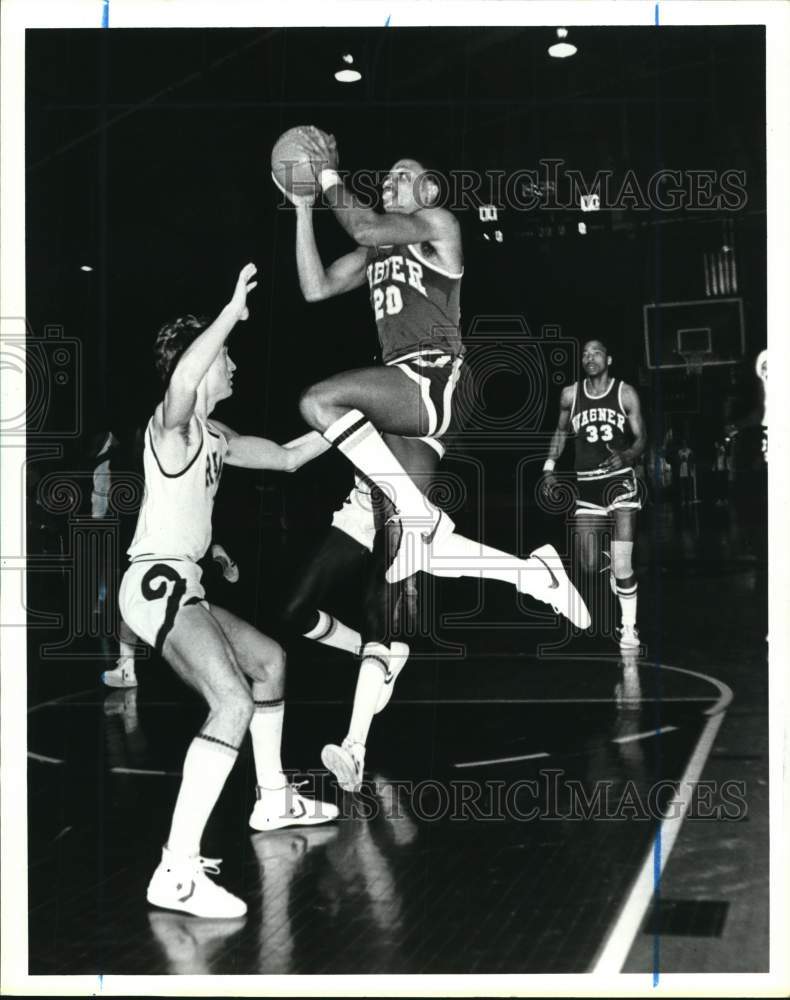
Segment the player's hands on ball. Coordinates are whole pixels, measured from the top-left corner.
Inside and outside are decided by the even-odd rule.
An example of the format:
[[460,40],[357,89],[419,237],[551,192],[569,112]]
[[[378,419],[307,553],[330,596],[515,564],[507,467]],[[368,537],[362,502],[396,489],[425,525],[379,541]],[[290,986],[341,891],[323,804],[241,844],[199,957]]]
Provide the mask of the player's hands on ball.
[[244,321],[248,319],[249,313],[246,302],[247,296],[257,285],[257,281],[252,280],[257,273],[257,267],[252,263],[248,263],[241,269],[233,295],[229,304],[234,313],[236,313],[238,320]]
[[600,464],[599,468],[608,471],[616,471],[625,467],[625,461],[622,453],[613,449],[607,444],[607,449],[610,453],[608,458]]
[[335,137],[322,131],[314,126],[310,126],[303,132],[302,143],[311,160],[317,177],[323,169],[336,169],[339,163],[339,157]]

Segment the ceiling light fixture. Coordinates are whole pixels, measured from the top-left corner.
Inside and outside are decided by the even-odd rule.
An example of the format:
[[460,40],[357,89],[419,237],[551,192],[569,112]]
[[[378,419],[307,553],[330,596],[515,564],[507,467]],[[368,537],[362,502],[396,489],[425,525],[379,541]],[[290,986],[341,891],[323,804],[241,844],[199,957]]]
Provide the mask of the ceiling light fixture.
[[341,58],[344,65],[334,75],[337,81],[343,83],[353,83],[358,82],[361,78],[361,73],[353,67],[354,60],[352,54],[343,54]]
[[556,31],[557,38],[561,40],[553,44],[548,49],[548,53],[551,57],[558,58],[566,58],[574,55],[577,51],[577,47],[570,43],[563,40],[567,38],[568,32],[566,28],[557,28]]
[[84,264],[80,266],[80,270],[87,273],[87,272],[91,272],[93,271],[93,267],[89,265],[85,264]]

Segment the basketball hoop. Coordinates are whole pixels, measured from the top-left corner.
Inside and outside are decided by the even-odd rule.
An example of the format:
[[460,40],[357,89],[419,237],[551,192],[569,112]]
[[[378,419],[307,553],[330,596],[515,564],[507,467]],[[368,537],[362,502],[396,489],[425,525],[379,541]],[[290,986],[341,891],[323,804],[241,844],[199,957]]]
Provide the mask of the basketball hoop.
[[680,353],[683,358],[686,366],[687,375],[701,375],[705,362],[710,352],[704,351],[685,351]]

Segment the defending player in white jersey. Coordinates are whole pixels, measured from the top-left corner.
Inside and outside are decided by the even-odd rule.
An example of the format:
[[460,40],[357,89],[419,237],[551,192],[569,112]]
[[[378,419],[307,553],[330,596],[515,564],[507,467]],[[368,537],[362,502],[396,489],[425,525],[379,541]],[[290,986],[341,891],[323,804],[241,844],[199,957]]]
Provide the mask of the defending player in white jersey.
[[236,759],[245,732],[250,731],[257,779],[256,800],[249,822],[255,831],[328,822],[338,815],[336,806],[303,798],[285,779],[280,758],[285,660],[281,646],[228,611],[206,601],[198,562],[210,545],[213,504],[224,464],[291,472],[329,447],[318,434],[310,433],[284,447],[258,437],[239,435],[209,417],[216,404],[231,395],[234,366],[224,343],[238,321],[248,319],[247,295],[255,286],[256,267],[248,263],[240,273],[232,299],[210,326],[191,315],[162,327],[155,343],[156,365],[167,389],[146,429],[144,459],[146,489],[129,555],[131,562],[120,587],[120,607],[123,618],[134,632],[158,651],[186,683],[198,691],[209,707],[208,718],[188,748],[168,839],[146,893],[149,903],[206,917],[238,917],[246,912],[246,904],[207,877],[218,872],[218,861],[200,857],[200,841],[208,819]]
[[597,567],[598,534],[604,518],[612,516],[614,524],[611,557],[611,583],[619,601],[622,619],[618,634],[621,648],[639,649],[640,643],[636,625],[637,585],[632,563],[636,516],[641,504],[633,465],[645,450],[646,438],[639,398],[633,387],[609,374],[612,358],[601,340],[590,340],[583,345],[582,364],[587,378],[562,389],[558,422],[544,467],[543,489],[550,493],[557,482],[552,470],[563,451],[568,434],[575,436],[575,468],[577,482],[576,519],[582,542],[583,564],[590,573]]

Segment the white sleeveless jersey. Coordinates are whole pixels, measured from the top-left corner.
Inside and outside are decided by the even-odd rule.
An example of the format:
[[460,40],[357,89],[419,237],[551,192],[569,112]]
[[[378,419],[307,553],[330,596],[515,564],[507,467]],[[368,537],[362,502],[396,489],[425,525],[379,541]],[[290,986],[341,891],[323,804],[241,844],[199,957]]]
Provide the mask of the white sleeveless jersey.
[[146,556],[182,558],[197,561],[203,557],[211,541],[213,506],[228,445],[225,436],[195,416],[195,420],[202,439],[197,452],[187,466],[180,473],[170,473],[164,470],[155,449],[150,420],[146,430],[143,460],[145,479],[145,493],[138,517],[136,532],[127,553],[132,560]]

